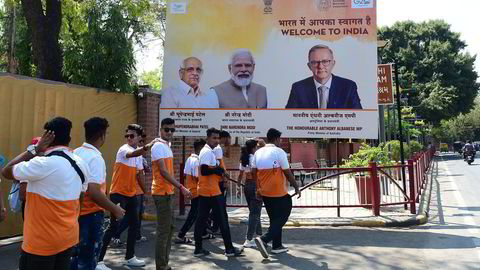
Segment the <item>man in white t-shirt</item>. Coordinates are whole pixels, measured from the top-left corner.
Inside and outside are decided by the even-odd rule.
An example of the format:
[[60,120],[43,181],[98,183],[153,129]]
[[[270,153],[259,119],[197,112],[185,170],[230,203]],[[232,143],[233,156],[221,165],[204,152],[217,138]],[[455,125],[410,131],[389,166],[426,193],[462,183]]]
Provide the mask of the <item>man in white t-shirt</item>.
[[[23,232],[24,236],[21,251],[19,266],[19,270],[40,269],[44,270],[65,269],[70,269],[70,263],[72,248],[79,242],[79,232],[78,217],[80,210],[80,194],[87,189],[89,173],[88,165],[68,148],[72,123],[68,119],[61,117],[55,117],[44,125],[45,132],[36,146],[28,147],[26,151],[13,159],[2,169],[2,174],[5,178],[14,180],[27,179],[27,201],[25,209],[25,219]],[[38,152],[43,152],[46,156],[37,156]]]
[[80,232],[80,241],[72,258],[71,270],[84,269],[109,270],[102,262],[97,265],[98,260],[102,246],[104,233],[104,209],[108,210],[115,218],[120,219],[124,216],[124,209],[110,201],[105,195],[106,187],[106,169],[105,162],[99,149],[105,143],[107,129],[109,125],[105,118],[93,117],[84,122],[85,136],[86,142],[81,146],[75,149],[74,153],[83,159],[88,166],[90,173],[88,187],[81,204],[80,218],[78,219]]

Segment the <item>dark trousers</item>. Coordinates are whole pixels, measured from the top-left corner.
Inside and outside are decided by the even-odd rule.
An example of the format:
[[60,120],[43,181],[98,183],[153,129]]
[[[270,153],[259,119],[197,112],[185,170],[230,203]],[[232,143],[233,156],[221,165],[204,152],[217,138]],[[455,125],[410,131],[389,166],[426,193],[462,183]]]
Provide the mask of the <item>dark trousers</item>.
[[270,225],[267,232],[261,237],[263,241],[267,243],[273,240],[272,248],[278,248],[282,246],[282,229],[288,220],[291,212],[292,206],[292,200],[289,194],[282,197],[269,197],[263,196],[263,201],[270,220]]
[[[128,219],[129,228],[128,230],[127,245],[125,259],[130,259],[135,255],[135,250],[136,235],[138,224],[138,216],[136,211],[138,202],[136,196],[129,197],[119,194],[115,193],[110,195],[110,200],[115,204],[119,203],[122,208],[125,209],[125,215],[124,217]],[[110,220],[110,224],[104,235],[103,240],[103,246],[101,251],[100,256],[98,261],[102,261],[106,253],[107,248],[112,238],[118,230],[119,223],[112,214]]]
[[37,269],[46,270],[69,270],[71,262],[70,263],[72,248],[66,250],[51,256],[41,256],[28,253],[22,250],[21,253],[19,263],[19,270],[39,270]]
[[79,243],[73,250],[71,265],[71,270],[95,270],[102,247],[102,243],[104,234],[104,211],[99,211],[97,212],[81,216],[78,218],[79,226],[79,231],[80,239]]
[[[137,210],[138,218],[138,229],[135,235],[136,235],[136,240],[140,240],[141,236],[141,229],[142,217],[144,210],[144,194],[134,196],[137,198],[138,202],[136,212]],[[121,234],[128,228],[129,224],[128,218],[124,217],[120,222],[120,224],[118,228],[118,230],[114,236],[114,238],[120,238]]]
[[259,236],[263,235],[262,234],[261,220],[260,220],[262,205],[262,201],[257,199],[256,194],[256,182],[247,180],[245,183],[244,190],[245,197],[248,205],[249,211],[248,227],[247,228],[246,239],[252,240],[255,233]]
[[198,214],[198,197],[191,199],[191,207],[184,223],[178,234],[178,237],[181,238],[185,237],[186,233],[188,232],[195,222],[197,218]]
[[[219,222],[216,218],[216,217],[212,210],[209,216],[209,220],[211,221],[211,226],[210,230],[214,233],[218,231],[219,227]],[[223,197],[224,195],[224,205],[226,209],[226,197],[227,197],[225,185],[225,181],[221,181],[220,183],[219,181],[219,187],[222,194]]]
[[217,195],[219,196],[208,197],[198,196],[198,216],[195,225],[194,233],[195,245],[196,250],[202,250],[202,235],[205,230],[206,222],[208,218],[210,210],[213,210],[214,215],[214,219],[219,220],[219,226],[226,250],[232,249],[233,247],[228,221],[228,217],[225,206],[225,199],[223,195]]

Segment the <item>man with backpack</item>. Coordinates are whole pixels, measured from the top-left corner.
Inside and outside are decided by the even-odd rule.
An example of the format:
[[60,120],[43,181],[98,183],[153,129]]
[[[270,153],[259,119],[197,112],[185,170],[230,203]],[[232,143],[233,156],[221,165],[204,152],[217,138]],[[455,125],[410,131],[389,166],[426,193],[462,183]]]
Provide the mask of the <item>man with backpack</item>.
[[[78,217],[80,206],[80,193],[86,190],[89,172],[88,167],[81,158],[71,152],[68,146],[70,142],[71,121],[62,117],[55,117],[44,125],[45,132],[37,145],[28,149],[10,161],[2,170],[2,174],[5,178],[14,180],[27,179],[28,183],[27,190],[27,202],[25,208],[25,219],[23,233],[24,237],[21,252],[19,266],[19,270],[40,269],[44,270],[69,269],[72,249],[79,241],[79,232]],[[40,152],[44,152],[45,156],[36,156]]]

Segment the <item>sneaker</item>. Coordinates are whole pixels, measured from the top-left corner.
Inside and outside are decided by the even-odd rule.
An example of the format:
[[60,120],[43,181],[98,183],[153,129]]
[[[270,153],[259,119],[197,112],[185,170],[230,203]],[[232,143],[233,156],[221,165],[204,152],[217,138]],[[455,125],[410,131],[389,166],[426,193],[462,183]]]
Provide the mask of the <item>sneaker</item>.
[[146,242],[147,240],[148,239],[144,236],[141,236],[140,238],[135,241],[140,242]]
[[284,253],[289,251],[289,249],[285,247],[283,245],[281,246],[276,248],[272,248],[271,251],[271,253],[277,254]]
[[263,241],[261,238],[262,237],[257,237],[254,239],[257,247],[261,254],[264,258],[268,258],[269,256],[267,250]]
[[112,238],[112,240],[110,244],[111,247],[121,247],[123,245],[122,241],[118,238]]
[[133,257],[127,260],[126,260],[124,264],[128,266],[139,267],[145,266],[145,261],[137,259],[136,256],[133,256]]
[[248,248],[255,248],[256,246],[255,240],[251,239],[253,240],[250,240],[246,239],[243,245],[243,247]]
[[101,262],[98,262],[96,267],[95,270],[111,270],[111,268],[107,267],[103,261],[99,261]]
[[236,257],[240,255],[242,252],[243,254],[243,246],[242,248],[232,247],[234,248],[225,251],[225,256],[230,257]]
[[202,250],[195,250],[194,253],[194,257],[199,257],[206,256],[210,254],[210,252],[204,249],[200,249]]

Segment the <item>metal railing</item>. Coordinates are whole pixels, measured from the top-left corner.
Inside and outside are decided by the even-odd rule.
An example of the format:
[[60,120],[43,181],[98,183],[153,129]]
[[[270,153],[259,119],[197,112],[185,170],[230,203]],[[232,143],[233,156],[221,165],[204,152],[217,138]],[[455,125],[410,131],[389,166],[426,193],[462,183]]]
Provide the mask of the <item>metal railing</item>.
[[[293,208],[337,208],[337,216],[340,216],[340,208],[358,207],[371,208],[373,215],[379,216],[381,207],[398,205],[410,210],[412,214],[416,214],[416,205],[425,186],[427,173],[435,152],[434,147],[416,155],[404,165],[384,166],[379,166],[374,162],[370,163],[369,167],[355,168],[309,168],[297,169],[309,176],[302,180],[302,174],[298,174],[297,180],[299,184],[303,182],[301,198],[293,200]],[[242,187],[231,181],[225,181],[227,207],[247,207]],[[233,179],[238,179],[238,169],[229,169],[228,172]],[[189,203],[185,203],[180,195],[180,214]],[[405,170],[406,180],[402,176],[402,169]],[[293,194],[293,188],[289,187],[289,193]],[[183,183],[183,173],[180,179]]]

